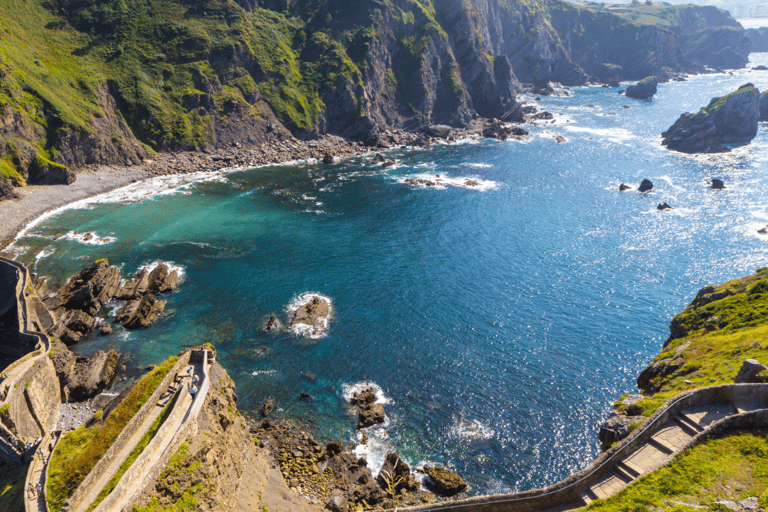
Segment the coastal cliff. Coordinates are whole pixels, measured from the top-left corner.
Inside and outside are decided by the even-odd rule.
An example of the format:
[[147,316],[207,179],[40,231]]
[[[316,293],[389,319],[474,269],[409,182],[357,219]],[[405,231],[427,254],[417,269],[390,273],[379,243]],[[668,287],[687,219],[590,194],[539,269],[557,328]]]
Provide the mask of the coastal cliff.
[[[0,199],[14,196],[14,188],[29,184],[69,184],[80,170],[91,165],[133,165],[152,158],[155,151],[257,147],[294,138],[311,139],[329,133],[376,146],[386,142],[385,132],[392,128],[416,130],[435,123],[461,127],[476,116],[523,121],[516,95],[526,84],[541,87],[552,81],[569,85],[658,76],[702,69],[680,57],[680,38],[697,28],[732,27],[734,21],[720,12],[684,10],[671,22],[651,17],[641,23],[608,11],[596,11],[558,0],[363,1],[350,5],[333,0],[308,0],[284,2],[212,1],[191,5],[174,0],[147,3],[127,0],[115,8],[109,3],[28,0],[7,6],[0,42]],[[703,38],[704,53],[723,53],[722,38]]]

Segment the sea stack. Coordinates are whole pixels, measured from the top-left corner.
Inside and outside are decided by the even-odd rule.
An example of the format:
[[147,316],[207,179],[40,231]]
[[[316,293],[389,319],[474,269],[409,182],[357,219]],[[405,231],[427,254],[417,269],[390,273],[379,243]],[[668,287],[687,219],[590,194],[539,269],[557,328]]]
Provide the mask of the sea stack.
[[736,91],[725,96],[713,98],[710,103],[696,114],[684,113],[666,132],[662,133],[663,139],[662,144],[669,149],[685,153],[715,153],[731,151],[725,144],[747,144],[756,136],[760,114],[759,105],[760,93],[753,84],[749,83],[742,86]]
[[651,76],[645,78],[636,84],[628,86],[625,93],[626,96],[637,99],[649,99],[653,97],[657,91],[658,80],[655,76]]

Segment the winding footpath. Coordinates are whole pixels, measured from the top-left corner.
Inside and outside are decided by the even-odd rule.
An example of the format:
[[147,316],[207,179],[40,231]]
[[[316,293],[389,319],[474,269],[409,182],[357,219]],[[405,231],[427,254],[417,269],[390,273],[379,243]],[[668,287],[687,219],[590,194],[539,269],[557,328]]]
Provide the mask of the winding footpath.
[[685,450],[702,442],[716,434],[736,428],[754,428],[768,426],[768,384],[730,384],[699,389],[680,395],[669,400],[635,432],[603,454],[585,469],[547,488],[512,494],[475,497],[459,501],[404,508],[399,512],[434,511],[487,512],[559,512],[584,507],[596,499],[604,499],[614,495],[641,477],[664,466]]

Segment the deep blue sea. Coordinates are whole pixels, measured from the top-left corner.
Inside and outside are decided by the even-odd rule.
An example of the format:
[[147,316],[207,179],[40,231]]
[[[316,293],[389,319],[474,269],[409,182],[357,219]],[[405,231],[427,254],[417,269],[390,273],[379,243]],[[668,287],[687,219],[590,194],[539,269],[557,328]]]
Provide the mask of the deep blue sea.
[[[306,421],[322,441],[358,439],[344,395],[362,382],[379,385],[389,419],[383,428],[369,429],[369,444],[359,448],[376,472],[387,450],[397,450],[411,463],[435,462],[452,468],[467,478],[471,494],[510,492],[548,485],[587,465],[600,452],[597,431],[616,397],[636,390],[635,378],[661,348],[671,320],[703,286],[742,276],[768,264],[768,238],[756,234],[768,221],[768,125],[762,124],[754,142],[724,155],[689,156],[662,149],[659,135],[683,113],[698,108],[750,81],[767,90],[768,72],[740,71],[663,84],[652,101],[631,100],[609,88],[575,88],[567,98],[542,98],[539,105],[555,114],[555,122],[530,127],[530,141],[469,140],[428,150],[393,150],[386,155],[398,164],[383,170],[362,157],[331,165],[301,163],[187,177],[157,178],[75,206],[32,226],[14,245],[21,261],[58,283],[103,256],[129,276],[141,266],[164,260],[183,270],[184,279],[178,291],[168,297],[167,313],[150,329],[91,338],[73,348],[85,354],[113,347],[129,357],[128,367],[158,362],[188,346],[212,341],[222,363],[236,383],[240,407],[254,411],[266,397],[274,397],[281,415]],[[330,298],[336,311],[326,336],[314,339],[291,333],[268,335],[260,330],[266,315],[275,314],[286,322],[289,308],[309,292]],[[405,178],[439,175],[445,186],[419,188],[404,183]],[[712,178],[724,179],[727,189],[713,192],[706,183]],[[656,186],[644,195],[635,188],[644,177]],[[768,63],[767,54],[753,54],[753,64]],[[669,202],[673,210],[656,211],[660,202]],[[313,401],[299,401],[300,392],[311,393]],[[81,239],[92,231],[100,244]],[[468,177],[478,182],[477,188],[463,185]],[[620,194],[621,181],[635,189]]]

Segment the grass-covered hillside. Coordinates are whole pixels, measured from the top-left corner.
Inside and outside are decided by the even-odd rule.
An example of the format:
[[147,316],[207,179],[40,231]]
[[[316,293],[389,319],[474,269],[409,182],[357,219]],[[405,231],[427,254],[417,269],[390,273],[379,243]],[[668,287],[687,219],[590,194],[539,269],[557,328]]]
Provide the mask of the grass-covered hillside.
[[[649,416],[666,400],[682,392],[697,388],[733,382],[745,359],[755,359],[764,364],[768,363],[768,268],[761,268],[752,276],[730,281],[722,285],[704,287],[689,306],[673,318],[670,327],[671,334],[662,351],[638,378],[638,385],[648,397],[637,404],[642,408],[644,416]],[[768,371],[758,376],[761,381],[768,381]]]

